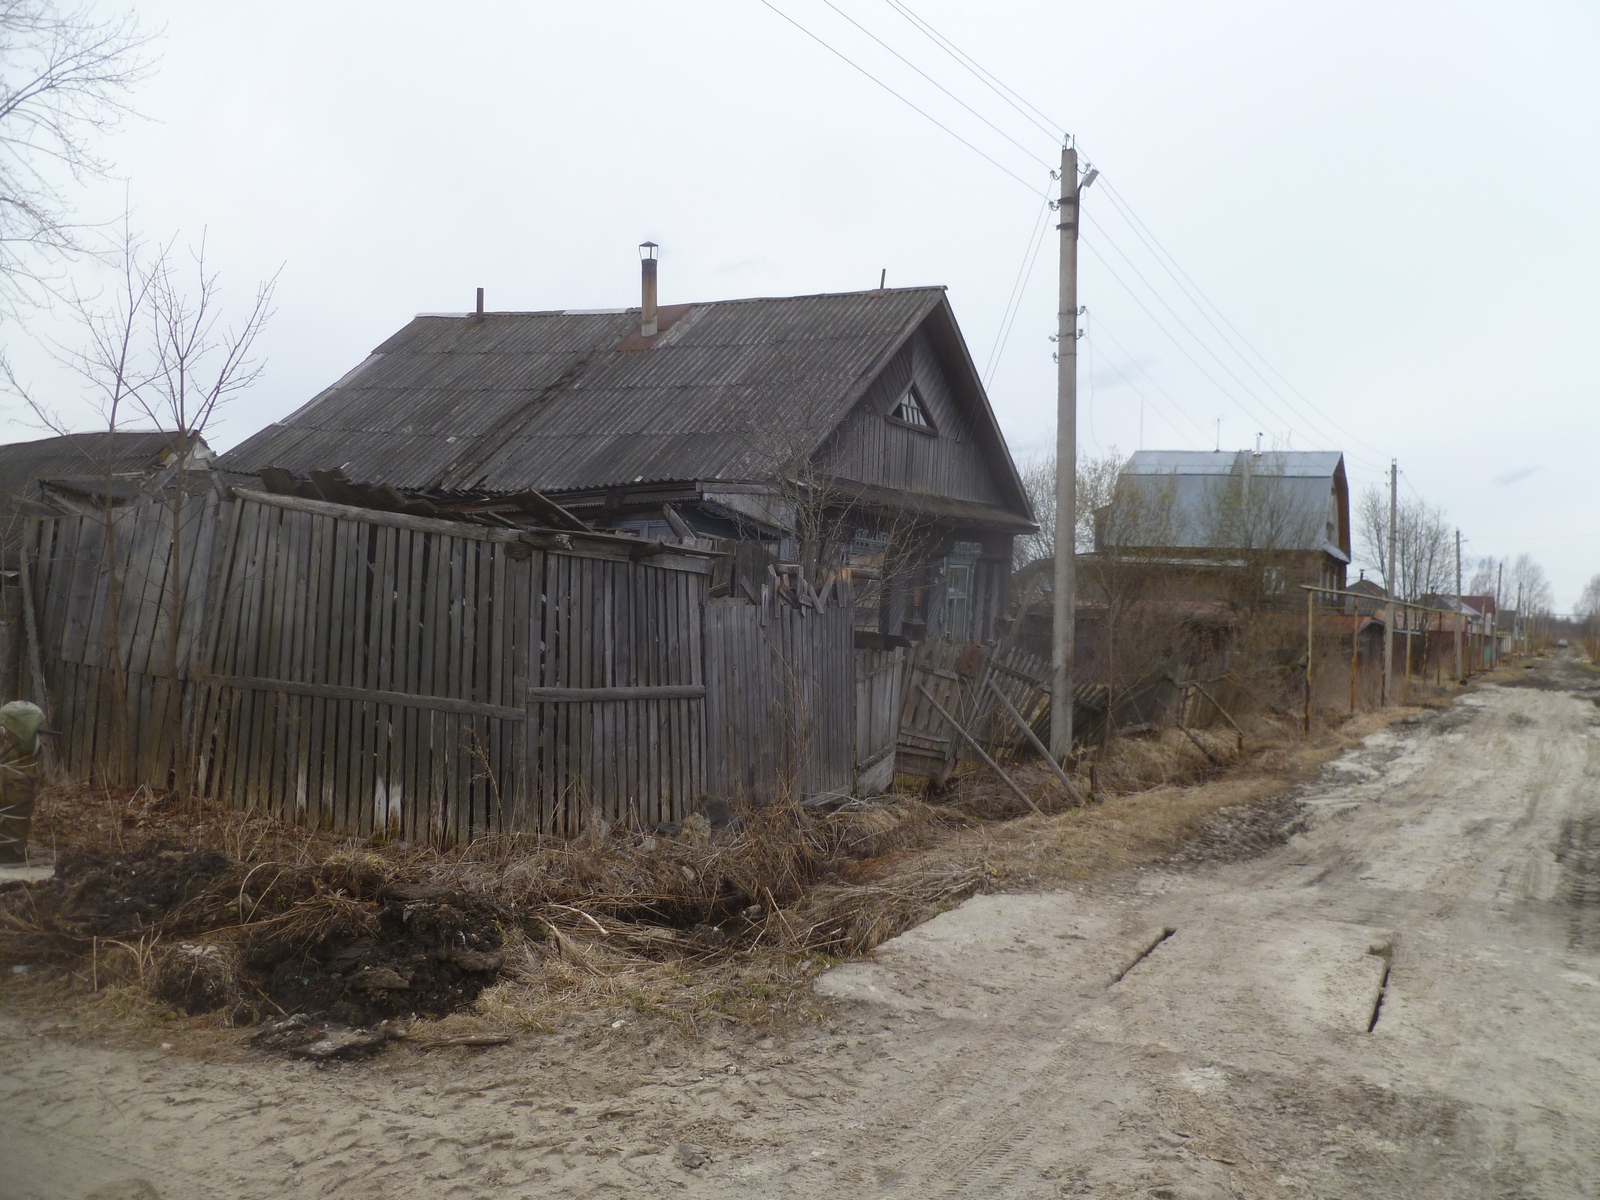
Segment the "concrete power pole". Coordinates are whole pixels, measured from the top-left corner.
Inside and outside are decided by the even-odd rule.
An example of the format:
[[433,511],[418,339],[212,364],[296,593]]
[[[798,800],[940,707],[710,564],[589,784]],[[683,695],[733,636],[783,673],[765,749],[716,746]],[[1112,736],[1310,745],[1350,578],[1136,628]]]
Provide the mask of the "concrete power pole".
[[1495,610],[1493,632],[1493,639],[1491,645],[1491,661],[1494,666],[1498,668],[1500,657],[1500,650],[1499,625],[1503,576],[1503,561],[1497,567],[1497,573],[1495,593]]
[[1388,551],[1386,562],[1385,590],[1389,602],[1386,613],[1384,643],[1383,703],[1386,707],[1391,701],[1393,668],[1394,628],[1394,601],[1397,578],[1396,547],[1397,541],[1397,460],[1391,460]]
[[1057,338],[1058,394],[1056,461],[1050,754],[1062,763],[1073,753],[1073,685],[1075,645],[1076,422],[1077,264],[1080,186],[1076,150],[1070,145],[1063,146],[1060,173],[1059,223],[1060,241],[1058,333]]
[[1455,617],[1456,628],[1455,633],[1456,674],[1458,683],[1464,682],[1463,633],[1464,615],[1462,611],[1461,588],[1461,541],[1459,528],[1455,532],[1455,587],[1457,610]]
[[1514,657],[1522,655],[1522,596],[1523,592],[1522,583],[1519,581],[1517,599],[1512,633],[1513,637],[1513,653]]

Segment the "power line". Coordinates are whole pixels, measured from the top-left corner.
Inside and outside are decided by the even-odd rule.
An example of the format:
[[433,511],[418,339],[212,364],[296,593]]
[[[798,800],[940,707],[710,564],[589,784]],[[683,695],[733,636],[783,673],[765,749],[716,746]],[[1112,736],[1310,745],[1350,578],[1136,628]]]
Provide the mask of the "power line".
[[[1065,126],[1052,120],[957,46],[899,0],[885,0],[889,5],[936,45],[1025,118],[1054,139],[1063,140],[1065,136]],[[1049,123],[1043,125],[1033,114]]]
[[[1293,423],[1311,421],[1314,435],[1356,442],[1377,453],[1376,448],[1348,431],[1324,413],[1260,353],[1194,281],[1109,181],[1105,186],[1112,205],[1187,299],[1234,354],[1267,386],[1272,399],[1258,395],[1208,343],[1196,333],[1101,224],[1086,214],[1097,230],[1184,331],[1255,402],[1272,408],[1280,404]],[[893,10],[1038,129],[1054,137],[1062,127],[899,0],[885,0]],[[976,154],[1036,194],[1034,186],[768,0],[760,0],[769,9]],[[1116,271],[1098,250],[1085,239],[1085,244],[1118,283],[1206,379],[1255,423],[1272,426],[1218,380]],[[985,373],[990,380],[1007,343],[1042,242],[1035,227]],[[1032,156],[1031,151],[829,0],[823,1],[838,14],[1018,149]],[[1235,337],[1305,405],[1303,410],[1282,393],[1235,341]],[[1188,421],[1188,414],[1168,395],[1168,399]]]
[[1216,387],[1218,391],[1262,428],[1270,427],[1271,422],[1264,420],[1241,401],[1210,373],[1178,338],[1173,334],[1140,297],[1121,277],[1089,240],[1080,236],[1080,240],[1135,302],[1202,375]]
[[[1105,328],[1103,318],[1096,315],[1092,327],[1096,336],[1103,332],[1115,347],[1143,374],[1150,383],[1173,407],[1173,411],[1187,422],[1197,435],[1202,446],[1206,436],[1205,432],[1166,391],[1109,329]],[[1154,401],[1118,367],[1113,364],[1112,369],[1176,432],[1187,439],[1189,435],[1181,431],[1164,407]]]
[[[1087,212],[1083,215],[1118,253],[1134,274],[1167,310],[1182,328],[1253,401],[1271,408],[1271,401],[1255,392],[1238,375],[1190,326],[1171,304],[1163,296],[1097,220]],[[1320,439],[1330,437],[1330,431],[1313,426],[1309,430]],[[1291,413],[1279,415],[1288,415],[1294,423],[1303,419]],[[1336,440],[1339,436],[1338,430],[1331,433]]]
[[1048,170],[1051,165],[1003,130],[929,75],[914,63],[842,10],[830,0],[823,0],[824,4],[882,47],[987,126]]
[[1326,422],[1329,428],[1343,439],[1347,438],[1378,454],[1382,452],[1339,424],[1325,413],[1267,360],[1263,354],[1237,328],[1182,267],[1109,180],[1106,185],[1106,194],[1109,201],[1194,306],[1247,366],[1287,405],[1293,407],[1293,401],[1278,391],[1277,387],[1233,341],[1212,316],[1213,311],[1232,334],[1313,413]]
[[778,8],[768,0],[759,0],[763,5],[896,98],[1004,173],[1021,184],[1033,194],[1040,194],[1034,186],[937,119],[822,38]]
[[1005,310],[984,371],[983,382],[987,389],[1002,356],[1029,280],[1043,242],[1048,225],[1047,217],[1050,210],[1050,201],[1047,196],[1037,216]]

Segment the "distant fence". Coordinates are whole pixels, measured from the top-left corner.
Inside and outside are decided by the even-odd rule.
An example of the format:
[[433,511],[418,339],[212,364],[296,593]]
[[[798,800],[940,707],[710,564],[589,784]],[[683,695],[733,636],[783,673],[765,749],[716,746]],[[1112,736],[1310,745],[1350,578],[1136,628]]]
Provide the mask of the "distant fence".
[[592,813],[641,825],[680,819],[709,795],[758,798],[852,787],[855,756],[855,691],[849,610],[774,589],[758,604],[707,604],[711,558],[633,539],[496,528],[245,491],[188,497],[176,541],[169,504],[151,501],[105,516],[64,516],[31,521],[26,541],[25,596],[37,618],[36,654],[65,770],[114,784],[164,786],[185,773],[196,792],[292,821],[444,845],[507,829],[576,834]]

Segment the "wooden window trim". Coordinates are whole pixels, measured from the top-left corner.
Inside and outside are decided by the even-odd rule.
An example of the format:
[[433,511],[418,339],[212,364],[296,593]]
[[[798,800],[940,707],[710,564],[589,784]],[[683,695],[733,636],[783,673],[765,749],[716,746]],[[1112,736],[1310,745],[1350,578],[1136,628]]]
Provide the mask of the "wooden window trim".
[[[926,401],[919,390],[913,382],[899,395],[888,413],[885,414],[885,419],[894,425],[936,438],[940,435]],[[910,395],[928,422],[924,425],[905,420],[896,414],[905,400]]]

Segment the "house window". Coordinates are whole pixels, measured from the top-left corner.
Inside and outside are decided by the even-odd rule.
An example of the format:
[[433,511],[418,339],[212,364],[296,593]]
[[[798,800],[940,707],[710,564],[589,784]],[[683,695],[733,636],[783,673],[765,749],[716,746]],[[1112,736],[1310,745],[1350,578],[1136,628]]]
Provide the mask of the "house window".
[[965,641],[970,639],[975,570],[982,548],[978,543],[956,542],[944,562],[945,590],[943,631],[957,640]]
[[1266,595],[1282,595],[1285,589],[1285,569],[1277,566],[1266,567],[1263,573],[1263,589]]
[[890,415],[891,419],[903,424],[930,434],[937,432],[923,399],[914,383],[907,388],[896,404]]

